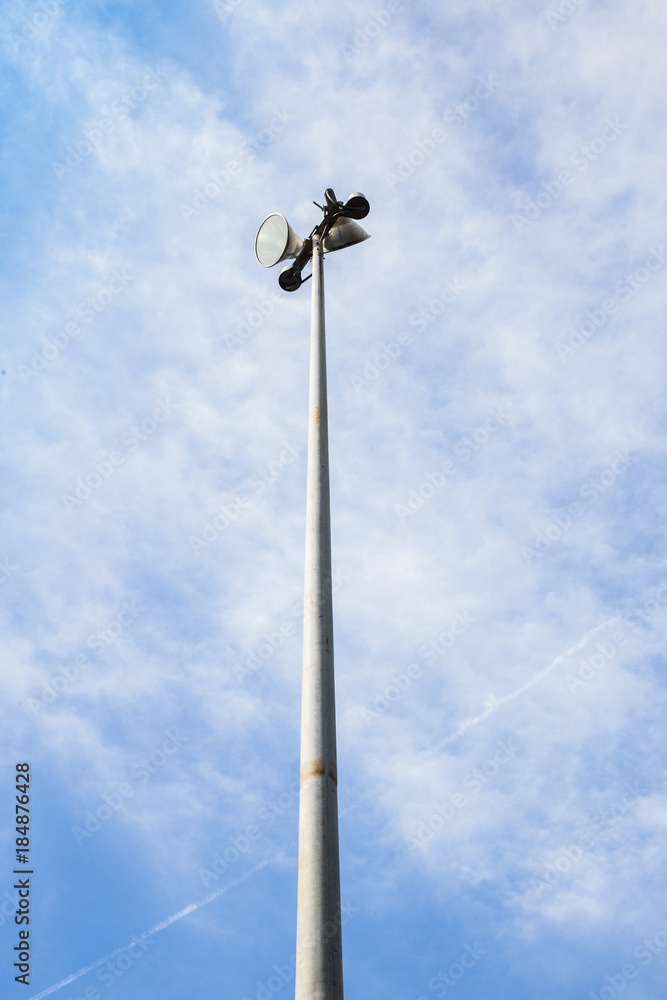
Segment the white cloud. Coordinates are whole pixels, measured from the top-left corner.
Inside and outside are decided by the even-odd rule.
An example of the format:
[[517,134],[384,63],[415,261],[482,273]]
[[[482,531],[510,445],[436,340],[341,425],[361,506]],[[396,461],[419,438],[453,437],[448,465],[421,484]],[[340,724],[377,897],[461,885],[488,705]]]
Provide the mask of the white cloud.
[[[301,598],[310,287],[287,297],[252,258],[255,227],[269,211],[283,211],[302,236],[314,225],[323,187],[368,194],[370,242],[326,259],[334,561],[343,581],[335,596],[343,881],[367,909],[345,932],[373,958],[367,973],[350,944],[348,981],[388,996],[420,991],[459,944],[504,933],[507,987],[515,997],[536,995],[534,970],[511,962],[531,939],[537,965],[563,953],[564,928],[580,936],[562,996],[596,987],[613,965],[613,949],[658,929],[660,885],[663,605],[654,594],[665,574],[662,534],[662,269],[624,296],[613,288],[663,246],[662,24],[656,5],[630,12],[590,2],[552,31],[540,5],[459,4],[427,11],[403,4],[380,31],[362,34],[383,5],[299,8],[240,3],[218,18],[213,6],[166,9],[145,37],[137,12],[72,9],[10,54],[7,88],[17,99],[7,127],[14,151],[7,161],[3,296],[10,315],[2,389],[6,413],[2,557],[15,567],[2,581],[6,760],[30,754],[37,774],[48,774],[54,852],[73,873],[96,860],[104,888],[80,913],[112,912],[126,926],[120,898],[139,856],[148,892],[131,933],[200,896],[199,868],[289,788],[298,767]],[[257,877],[239,885],[229,963],[229,995],[247,996],[291,950],[293,916],[272,923],[272,906],[293,910],[296,808],[272,821],[234,867],[235,879],[271,853],[289,858],[262,896]],[[78,848],[70,828],[119,786],[175,725],[189,741]],[[647,788],[596,851],[584,855],[546,892],[531,887],[591,818],[615,803],[629,781]],[[64,951],[42,989],[111,950],[104,928],[76,955],[58,934],[47,905],[41,926]],[[563,362],[556,348],[613,294],[619,308]],[[567,684],[617,627],[628,638],[581,687]],[[235,670],[287,622],[295,633],[241,683]],[[404,843],[458,793],[466,800],[414,855]],[[90,661],[35,718],[28,707],[79,655]],[[412,664],[420,675],[367,726],[362,715]],[[187,946],[184,921],[161,958],[176,991]],[[475,623],[429,661],[423,650],[467,613]],[[376,933],[421,940],[417,954],[378,951]],[[491,989],[491,968],[481,963],[462,989]],[[499,740],[522,748],[495,771]],[[197,983],[207,990],[221,959],[217,951]],[[140,997],[150,960],[127,983]],[[127,625],[114,625],[134,600],[143,610]],[[18,4],[4,16],[6,31],[26,13]],[[482,100],[475,91],[489,77],[499,85]],[[495,411],[508,415],[490,432],[485,423]],[[442,931],[444,902],[457,927]],[[217,926],[212,907],[204,947]]]

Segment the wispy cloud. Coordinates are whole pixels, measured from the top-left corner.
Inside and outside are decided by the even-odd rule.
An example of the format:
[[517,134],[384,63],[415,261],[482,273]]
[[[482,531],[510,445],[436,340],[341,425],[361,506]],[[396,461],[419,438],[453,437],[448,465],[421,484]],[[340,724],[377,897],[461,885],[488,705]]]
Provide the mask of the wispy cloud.
[[546,667],[539,671],[528,681],[510,693],[496,698],[493,694],[489,697],[485,711],[462,722],[450,736],[424,753],[432,753],[458,740],[467,730],[480,724],[492,716],[505,704],[518,698],[537,685],[572,656],[584,649],[595,635],[617,622],[617,618],[612,618],[595,627],[585,634],[582,639],[559,655]]
[[30,1000],[40,1000],[54,993],[85,975],[97,969],[126,951],[134,945],[144,941],[208,904],[227,892],[276,859],[272,858],[260,862],[251,869],[238,878],[194,903],[190,904],[146,931],[136,936],[125,945],[118,948],[30,998]]
[[[343,878],[356,878],[389,940],[412,940],[420,969],[447,970],[478,933],[482,944],[506,928],[503,951],[474,969],[476,990],[486,996],[502,976],[516,1000],[535,997],[554,968],[564,995],[588,995],[614,966],[608,955],[658,927],[663,797],[648,777],[662,767],[666,618],[657,584],[665,578],[665,252],[664,10],[655,0],[631,8],[585,2],[405,4],[313,6],[255,0],[113,6],[14,0],[1,14],[5,99],[1,234],[4,353],[0,369],[3,462],[0,555],[3,761],[30,760],[36,774],[34,807],[49,831],[50,885],[59,896],[81,888],[93,850],[99,888],[61,924],[39,891],[33,910],[45,953],[59,954],[58,974],[34,965],[34,992],[108,947],[109,914],[122,929],[137,856],[147,888],[131,911],[160,954],[162,1000],[215,990],[223,958],[230,995],[253,996],[292,951],[291,923],[296,867],[271,873],[271,890],[260,907],[252,879],[235,889],[235,920],[193,970],[183,918],[175,914],[168,950],[152,923],[174,897],[189,899],[201,865],[263,823],[237,867],[297,848],[297,804],[268,811],[298,776],[300,655],[306,465],[309,295],[285,293],[253,257],[255,228],[268,213],[281,210],[301,237],[313,228],[324,187],[369,197],[368,242],[326,256],[326,276],[333,559],[346,578],[334,595]],[[608,841],[614,868],[597,861],[565,886],[511,910],[512,888],[558,853],[583,816],[599,814],[630,778],[652,790]],[[510,727],[524,749],[417,859],[401,848],[401,836],[455,795],[471,769],[490,762]],[[364,921],[354,921],[348,992],[424,991],[399,948],[379,955]],[[79,849],[69,831],[159,745],[168,730],[188,733],[189,743]],[[443,949],[440,919],[444,897],[461,938]],[[450,642],[451,625],[463,611],[476,621],[459,642]],[[596,669],[619,628],[632,639]],[[562,963],[564,923],[581,944]],[[373,725],[364,726],[358,708],[376,705]],[[612,623],[636,607],[627,628]],[[134,623],[123,602],[143,609]]]

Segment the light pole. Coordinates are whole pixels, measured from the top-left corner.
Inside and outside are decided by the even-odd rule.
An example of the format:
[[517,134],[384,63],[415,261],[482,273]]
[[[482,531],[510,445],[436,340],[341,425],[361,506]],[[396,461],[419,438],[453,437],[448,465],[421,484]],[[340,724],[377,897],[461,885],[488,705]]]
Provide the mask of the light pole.
[[312,281],[305,568],[299,825],[299,853],[295,1000],[343,1000],[341,916],[337,800],[337,770],[333,639],[328,434],[323,268],[323,254],[363,241],[369,237],[353,220],[366,217],[371,206],[361,193],[352,195],[345,204],[337,201],[332,189],[325,190],[324,218],[304,242],[296,235],[282,215],[271,215],[260,225],[255,244],[256,258],[265,267],[294,256],[295,262],[282,270],[279,281],[285,291],[296,291],[303,282],[302,271],[312,257]]

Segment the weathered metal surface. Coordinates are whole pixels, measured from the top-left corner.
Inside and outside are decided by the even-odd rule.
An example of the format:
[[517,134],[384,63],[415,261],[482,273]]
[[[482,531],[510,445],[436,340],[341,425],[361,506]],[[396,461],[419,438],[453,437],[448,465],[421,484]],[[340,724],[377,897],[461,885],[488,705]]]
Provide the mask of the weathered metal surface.
[[337,781],[331,566],[328,442],[323,275],[323,257],[319,239],[313,239],[313,264],[305,565],[300,808],[299,819],[299,863],[295,1000],[343,1000],[341,920],[337,802]]

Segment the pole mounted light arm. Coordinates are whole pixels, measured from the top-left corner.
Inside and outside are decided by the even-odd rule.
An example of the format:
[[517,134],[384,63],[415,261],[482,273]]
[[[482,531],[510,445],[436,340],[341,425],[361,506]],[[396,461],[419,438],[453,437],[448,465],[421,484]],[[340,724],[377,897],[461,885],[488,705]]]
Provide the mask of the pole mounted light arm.
[[346,203],[338,200],[333,189],[327,188],[324,193],[324,206],[314,202],[324,214],[324,218],[303,241],[294,233],[284,216],[277,214],[269,215],[261,225],[255,241],[255,252],[259,263],[267,267],[292,257],[295,261],[283,269],[279,277],[279,285],[286,291],[296,291],[305,280],[301,273],[313,256],[313,240],[316,236],[322,244],[323,252],[331,252],[363,241],[370,237],[354,220],[364,218],[370,211],[369,201],[359,192],[350,195]]

